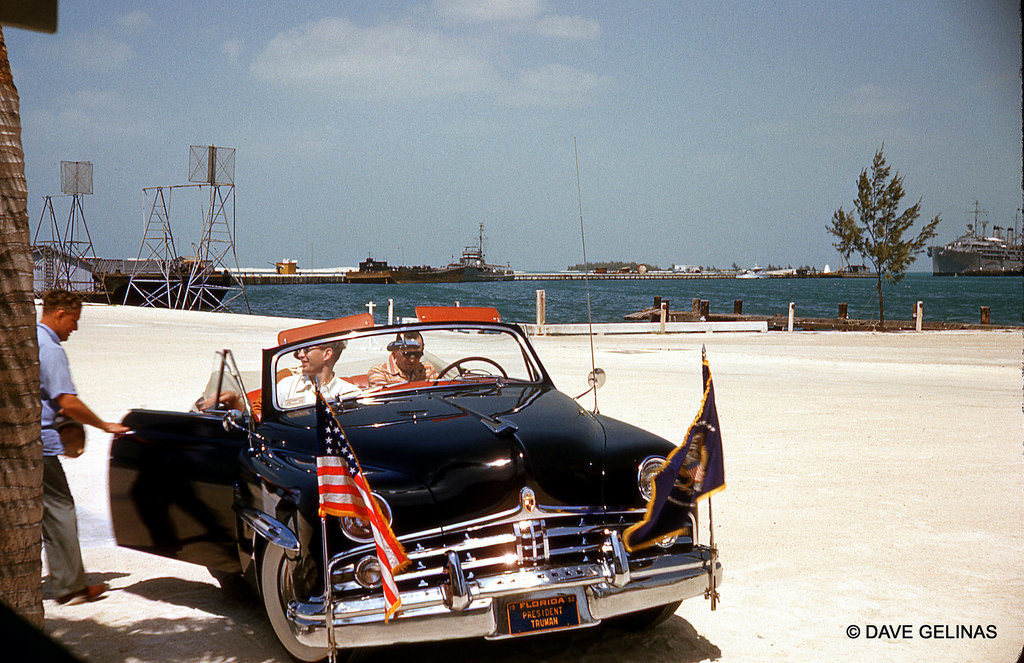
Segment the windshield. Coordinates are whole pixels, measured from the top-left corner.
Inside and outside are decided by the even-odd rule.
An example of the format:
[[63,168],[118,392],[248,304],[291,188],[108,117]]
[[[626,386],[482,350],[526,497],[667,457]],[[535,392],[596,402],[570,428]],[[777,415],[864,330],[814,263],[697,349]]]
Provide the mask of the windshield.
[[524,337],[508,329],[484,324],[456,324],[438,326],[420,325],[347,333],[294,346],[275,355],[272,364],[275,377],[275,403],[282,411],[313,405],[317,385],[329,400],[382,396],[411,389],[449,388],[464,384],[504,382],[536,382],[541,380],[543,373]]
[[[231,350],[221,350],[215,352],[210,376],[201,396],[196,400],[192,411],[217,412],[225,411],[232,408],[243,409],[247,412],[251,412],[251,405],[246,394],[246,385],[259,385],[259,371],[239,371]],[[237,398],[224,398],[225,395],[237,396]],[[215,397],[216,393],[222,395],[220,398]]]

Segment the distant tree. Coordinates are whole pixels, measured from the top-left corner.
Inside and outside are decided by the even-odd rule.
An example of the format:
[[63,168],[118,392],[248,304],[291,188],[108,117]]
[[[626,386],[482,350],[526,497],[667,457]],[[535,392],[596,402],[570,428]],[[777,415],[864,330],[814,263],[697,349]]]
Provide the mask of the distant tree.
[[638,270],[641,264],[646,265],[648,271],[664,271],[659,267],[651,263],[640,263],[633,261],[607,261],[603,262],[589,262],[585,265],[581,263],[566,266],[568,271],[577,271],[584,272],[588,270],[592,271],[596,269],[605,269],[610,272],[617,271],[623,268],[627,268],[634,272]]
[[871,168],[862,170],[858,180],[858,195],[854,203],[857,216],[840,209],[836,211],[828,231],[837,238],[833,245],[846,259],[854,252],[869,262],[876,273],[880,324],[884,322],[883,281],[892,285],[902,280],[915,257],[936,234],[936,228],[940,220],[939,214],[930,220],[914,238],[906,240],[902,236],[913,226],[920,214],[921,200],[898,214],[899,203],[904,196],[903,179],[897,171],[892,177],[883,155],[884,143],[875,154]]

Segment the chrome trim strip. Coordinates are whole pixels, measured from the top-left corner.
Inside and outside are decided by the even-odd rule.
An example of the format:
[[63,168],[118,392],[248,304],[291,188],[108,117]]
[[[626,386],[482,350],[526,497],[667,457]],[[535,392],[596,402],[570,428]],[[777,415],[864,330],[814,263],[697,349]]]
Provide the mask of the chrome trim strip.
[[[397,538],[404,546],[410,559],[435,555],[441,552],[435,549],[424,550],[421,546],[417,547],[417,542],[442,535],[471,531],[478,528],[510,524],[525,520],[536,520],[554,517],[560,518],[571,515],[586,516],[642,516],[645,512],[644,508],[608,511],[586,507],[563,507],[539,505],[530,510],[518,506],[499,513],[438,528],[402,535]],[[366,544],[346,550],[333,558],[339,563],[345,559],[356,559],[375,550],[375,544]],[[603,528],[581,524],[579,525],[559,525],[556,529],[574,528],[583,533]],[[485,539],[473,539],[472,541],[454,545],[446,549],[460,549],[458,545],[473,547]],[[557,535],[567,535],[573,532],[559,531]]]
[[297,537],[287,526],[266,514],[249,507],[236,506],[236,510],[240,518],[260,536],[269,542],[279,546],[284,549],[289,559],[295,559],[301,553],[301,546]]
[[466,581],[457,552],[450,551],[447,556],[449,581],[442,588],[445,605],[451,609],[460,612],[469,607],[473,599],[472,593]]

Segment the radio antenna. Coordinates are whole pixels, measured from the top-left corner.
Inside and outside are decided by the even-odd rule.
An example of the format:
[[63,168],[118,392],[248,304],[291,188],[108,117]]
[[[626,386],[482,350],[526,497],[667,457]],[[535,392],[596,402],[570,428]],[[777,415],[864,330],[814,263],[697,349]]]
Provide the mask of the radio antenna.
[[592,371],[589,379],[594,395],[594,412],[598,413],[596,374],[596,364],[594,347],[591,304],[589,285],[589,265],[587,261],[585,245],[585,236],[583,218],[578,153],[576,138],[574,135],[574,152],[576,168],[578,200],[584,269],[584,277],[586,292],[588,320],[588,332],[590,344],[591,363]]

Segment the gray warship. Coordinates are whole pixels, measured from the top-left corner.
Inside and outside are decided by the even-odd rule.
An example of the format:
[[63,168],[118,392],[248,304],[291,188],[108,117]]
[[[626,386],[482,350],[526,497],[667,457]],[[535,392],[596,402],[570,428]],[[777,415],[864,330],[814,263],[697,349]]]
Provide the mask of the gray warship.
[[[978,220],[983,211],[976,200],[973,212],[975,222],[967,224],[967,232],[945,246],[931,246],[926,250],[932,260],[933,276],[1021,276],[1024,272],[1024,234],[1017,229],[1018,219],[1014,218],[1014,228],[993,225],[991,236],[987,231],[987,222]],[[977,230],[980,222],[981,230]]]

